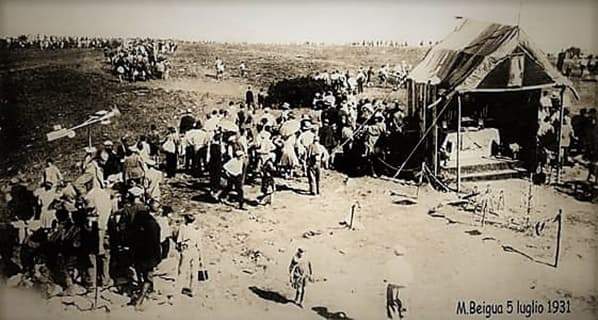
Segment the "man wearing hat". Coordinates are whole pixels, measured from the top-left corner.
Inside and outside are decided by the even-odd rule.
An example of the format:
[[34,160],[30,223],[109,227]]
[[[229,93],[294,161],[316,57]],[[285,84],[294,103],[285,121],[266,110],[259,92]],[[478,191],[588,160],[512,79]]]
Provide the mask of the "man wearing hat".
[[245,210],[244,205],[244,196],[243,187],[245,176],[245,169],[244,152],[241,150],[236,150],[233,157],[223,166],[225,174],[227,178],[227,184],[225,188],[216,196],[221,202],[233,188],[237,195],[240,210]]
[[274,163],[275,154],[271,152],[263,156],[263,161],[261,165],[261,190],[262,194],[258,198],[259,203],[263,205],[272,205],[272,196],[275,191],[276,187],[274,177],[276,173],[276,167]]
[[105,187],[104,174],[102,167],[106,160],[105,157],[103,158],[99,155],[95,154],[95,156],[88,163],[85,167],[82,175],[78,178],[77,178],[73,184],[77,191],[81,194],[86,194],[88,190],[85,186],[89,183],[91,183],[91,188],[98,187],[103,188]]
[[105,150],[101,151],[107,155],[107,160],[103,167],[105,177],[108,178],[109,176],[117,174],[121,172],[121,165],[120,160],[114,150],[113,142],[109,140],[106,140],[103,145]]
[[313,129],[311,121],[308,119],[303,119],[301,122],[301,132],[299,135],[296,147],[297,151],[297,154],[302,165],[303,172],[305,173],[306,167],[306,158],[307,148],[313,143],[315,135],[312,129]]
[[374,168],[374,164],[373,160],[376,152],[377,152],[377,144],[379,140],[382,136],[386,134],[386,126],[384,122],[384,116],[379,112],[374,113],[374,124],[366,126],[366,146],[365,155],[367,158],[370,168],[372,175],[376,176]]
[[200,260],[200,253],[201,233],[198,226],[195,222],[195,217],[192,213],[186,212],[182,214],[184,218],[184,223],[179,228],[178,235],[176,241],[177,247],[180,251],[180,259],[178,276],[177,281],[177,292],[192,297],[194,293],[196,286]]
[[147,170],[147,167],[142,157],[139,153],[136,143],[132,143],[132,144],[128,146],[126,155],[123,162],[123,180],[127,186],[141,185],[144,176]]
[[[140,292],[135,301],[135,308],[139,310],[147,297],[153,285],[153,269],[158,265],[161,260],[160,227],[153,216],[149,214],[149,210],[146,206],[140,207],[137,211],[131,221],[128,231],[130,242],[131,254],[133,259],[133,263],[138,279],[140,287]],[[139,194],[137,190],[135,194]]]
[[185,134],[186,132],[194,127],[196,121],[194,116],[193,116],[191,108],[187,108],[184,114],[181,116],[179,124],[179,133],[181,134]]
[[251,87],[252,86],[248,86],[245,96],[245,103],[249,111],[250,110],[255,109],[255,103],[254,94]]

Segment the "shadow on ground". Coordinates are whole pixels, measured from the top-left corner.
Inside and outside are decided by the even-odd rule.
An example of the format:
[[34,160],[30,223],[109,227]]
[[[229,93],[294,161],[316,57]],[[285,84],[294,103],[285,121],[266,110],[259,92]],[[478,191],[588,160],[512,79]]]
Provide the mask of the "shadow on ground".
[[345,314],[346,313],[341,311],[337,312],[333,312],[329,311],[327,307],[319,306],[317,306],[312,308],[312,310],[322,317],[329,320],[343,319],[344,320],[351,320],[353,319],[349,317]]
[[279,293],[275,291],[267,290],[253,286],[248,288],[250,290],[259,297],[265,300],[267,300],[278,303],[285,304],[286,304],[293,301],[286,298],[286,297]]

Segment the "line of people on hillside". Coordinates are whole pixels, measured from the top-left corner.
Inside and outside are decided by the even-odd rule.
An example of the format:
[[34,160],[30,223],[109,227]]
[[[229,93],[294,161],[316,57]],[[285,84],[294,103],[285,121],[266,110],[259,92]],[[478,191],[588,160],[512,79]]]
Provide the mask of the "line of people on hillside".
[[21,49],[31,49],[31,48],[43,50],[74,49],[77,48],[79,49],[100,48],[112,47],[121,40],[112,38],[88,37],[63,36],[43,35],[39,34],[34,36],[29,36],[23,35],[16,37],[8,37],[0,38],[0,48],[12,50]]

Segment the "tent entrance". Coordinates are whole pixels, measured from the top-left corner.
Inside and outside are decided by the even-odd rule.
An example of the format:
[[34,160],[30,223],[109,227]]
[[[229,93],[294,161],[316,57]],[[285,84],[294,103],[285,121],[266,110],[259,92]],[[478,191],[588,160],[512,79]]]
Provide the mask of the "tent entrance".
[[[510,92],[492,93],[468,93],[462,95],[461,125],[462,129],[460,156],[461,166],[475,168],[510,167],[516,164],[521,165],[530,170],[535,162],[538,102],[540,97],[540,90],[527,90]],[[457,101],[444,116],[439,136],[439,143],[441,166],[451,172],[456,168],[457,146]]]

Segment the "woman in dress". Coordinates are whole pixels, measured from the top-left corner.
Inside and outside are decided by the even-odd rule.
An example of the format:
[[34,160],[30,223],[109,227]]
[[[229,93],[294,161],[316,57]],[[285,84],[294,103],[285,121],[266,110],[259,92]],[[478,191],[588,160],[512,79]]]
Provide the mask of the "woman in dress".
[[293,134],[286,138],[284,141],[282,149],[282,155],[280,161],[280,166],[283,170],[283,176],[287,179],[292,177],[294,168],[300,165],[300,163],[295,150],[296,140],[297,136]]

